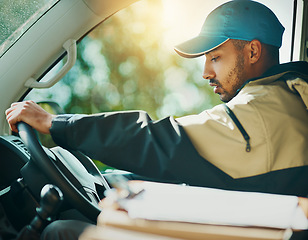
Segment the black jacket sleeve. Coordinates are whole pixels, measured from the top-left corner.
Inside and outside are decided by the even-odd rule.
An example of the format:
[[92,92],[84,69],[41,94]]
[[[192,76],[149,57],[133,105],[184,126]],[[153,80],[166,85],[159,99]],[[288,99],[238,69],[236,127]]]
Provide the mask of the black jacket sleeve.
[[200,157],[182,127],[171,116],[158,121],[152,121],[146,112],[140,111],[127,111],[123,112],[105,113],[93,115],[61,115],[54,119],[51,130],[52,137],[57,144],[65,148],[80,151],[92,158],[100,161],[110,166],[144,176],[160,180],[183,182],[196,185],[200,185],[200,181],[210,182],[217,181],[217,175],[224,174],[221,172],[217,173],[217,169],[211,164]]

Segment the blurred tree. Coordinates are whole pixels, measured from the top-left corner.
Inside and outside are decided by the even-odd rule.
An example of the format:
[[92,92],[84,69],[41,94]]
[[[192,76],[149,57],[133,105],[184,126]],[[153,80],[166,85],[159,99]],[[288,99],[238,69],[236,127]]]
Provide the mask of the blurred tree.
[[128,8],[121,11],[107,20],[93,31],[84,39],[80,43],[78,47],[78,58],[75,68],[71,70],[64,79],[63,83],[70,87],[70,98],[65,107],[66,112],[81,113],[93,113],[105,111],[140,109],[145,110],[155,119],[170,115],[180,116],[189,113],[197,113],[220,102],[215,98],[212,90],[208,87],[203,79],[200,81],[202,71],[197,63],[188,65],[188,60],[184,60],[175,54],[166,54],[166,47],[163,42],[162,2],[155,0],[145,0],[137,3]]

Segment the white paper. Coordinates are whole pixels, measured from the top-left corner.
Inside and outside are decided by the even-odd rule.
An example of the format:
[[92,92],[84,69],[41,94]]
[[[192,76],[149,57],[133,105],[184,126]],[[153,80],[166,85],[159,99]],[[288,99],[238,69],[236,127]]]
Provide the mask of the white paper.
[[152,220],[173,221],[226,225],[243,226],[252,226],[278,228],[284,229],[288,228],[299,229],[308,229],[308,224],[307,219],[298,204],[298,198],[294,196],[279,195],[250,192],[230,191],[208,188],[194,187],[172,184],[167,184],[148,182],[140,183],[145,190],[134,198],[120,200],[119,203],[128,213],[131,218],[140,218]]

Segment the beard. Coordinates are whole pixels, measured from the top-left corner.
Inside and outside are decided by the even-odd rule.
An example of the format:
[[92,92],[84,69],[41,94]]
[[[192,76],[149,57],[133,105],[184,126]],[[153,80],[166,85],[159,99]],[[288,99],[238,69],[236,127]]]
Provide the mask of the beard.
[[229,102],[233,97],[235,97],[238,92],[238,91],[242,86],[245,83],[246,79],[245,69],[244,58],[242,54],[238,54],[234,68],[233,68],[229,71],[227,79],[226,84],[227,85],[231,86],[231,90],[227,91],[226,90],[222,84],[217,80],[213,79],[213,83],[217,84],[223,91],[223,92],[219,94],[220,96],[221,101],[225,102]]

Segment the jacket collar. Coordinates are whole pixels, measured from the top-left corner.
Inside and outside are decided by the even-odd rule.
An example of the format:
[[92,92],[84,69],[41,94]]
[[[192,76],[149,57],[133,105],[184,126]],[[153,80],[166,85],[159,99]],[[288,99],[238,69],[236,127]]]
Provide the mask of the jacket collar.
[[259,77],[250,79],[245,82],[237,91],[238,92],[245,86],[249,83],[256,84],[266,84],[280,79],[282,80],[285,78],[281,78],[287,74],[292,74],[293,77],[300,77],[307,81],[308,81],[308,62],[304,61],[295,61],[297,62],[292,62],[276,65],[271,68],[264,73],[264,74]]
[[271,68],[263,74],[260,78],[262,78],[272,76],[283,73],[292,72],[297,73],[300,75],[307,75],[308,77],[308,62],[304,61],[299,61],[295,62],[291,62],[277,65]]

